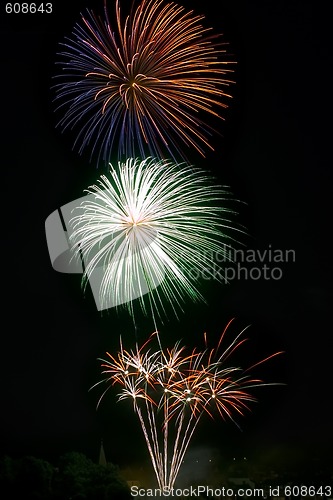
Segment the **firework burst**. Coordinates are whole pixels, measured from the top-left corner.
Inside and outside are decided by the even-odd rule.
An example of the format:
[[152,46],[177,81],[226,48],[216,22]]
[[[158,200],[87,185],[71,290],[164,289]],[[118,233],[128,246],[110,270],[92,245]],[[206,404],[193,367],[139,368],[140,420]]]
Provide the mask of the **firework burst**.
[[84,257],[85,267],[83,288],[97,268],[103,270],[100,291],[100,300],[103,309],[125,304],[133,316],[133,298],[139,297],[140,306],[144,313],[160,317],[172,311],[167,305],[168,303],[176,314],[182,310],[186,299],[204,300],[196,285],[201,278],[223,280],[223,273],[216,260],[228,260],[230,244],[234,242],[231,235],[235,230],[233,224],[224,214],[232,216],[232,210],[223,207],[230,196],[229,192],[221,186],[214,184],[206,173],[201,170],[163,160],[158,161],[150,158],[143,161],[129,159],[116,169],[111,166],[109,176],[102,175],[97,183],[87,190],[88,196],[75,211],[71,221],[72,233],[70,237],[75,255]]
[[219,110],[227,107],[226,100],[230,95],[225,91],[232,82],[227,77],[232,70],[222,43],[216,43],[216,36],[211,35],[211,30],[202,26],[203,16],[194,14],[172,2],[166,3],[162,0],[142,0],[123,23],[119,1],[116,2],[116,19],[112,25],[105,3],[104,16],[100,17],[89,10],[75,26],[71,37],[67,38],[59,55],[62,72],[56,77],[60,80],[55,86],[57,110],[63,114],[58,124],[62,129],[77,129],[75,145],[81,153],[86,147],[99,159],[109,162],[116,147],[118,159],[136,156],[172,157],[175,161],[186,160],[183,150],[196,149],[202,156],[207,149],[213,149],[209,143],[209,137],[213,131],[202,119],[203,114],[220,117]]
[[[172,349],[163,350],[157,333],[153,334],[143,346],[130,351],[125,350],[120,339],[120,350],[116,357],[107,352],[107,360],[101,359],[102,374],[106,377],[92,387],[98,386],[103,383],[107,385],[98,402],[98,406],[108,390],[115,386],[120,386],[118,401],[129,399],[133,401],[133,408],[139,419],[159,486],[164,491],[173,487],[191,439],[201,417],[206,414],[213,418],[215,414],[225,420],[230,419],[237,425],[234,414],[243,416],[245,411],[249,409],[249,404],[257,400],[249,390],[258,387],[277,384],[265,383],[261,380],[248,375],[247,371],[281,353],[275,353],[245,370],[236,366],[227,366],[228,357],[248,339],[241,338],[246,329],[241,332],[221,351],[230,321],[215,348],[208,349],[207,344],[203,351],[192,350],[188,355],[178,341]],[[157,349],[150,347],[153,340],[158,340]]]

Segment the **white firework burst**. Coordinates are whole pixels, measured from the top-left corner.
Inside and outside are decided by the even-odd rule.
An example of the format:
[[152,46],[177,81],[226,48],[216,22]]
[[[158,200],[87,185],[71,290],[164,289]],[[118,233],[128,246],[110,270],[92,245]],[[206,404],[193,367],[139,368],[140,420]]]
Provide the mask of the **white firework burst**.
[[224,205],[232,197],[225,187],[215,184],[207,173],[192,166],[151,158],[143,160],[130,158],[124,163],[118,163],[117,169],[110,164],[109,174],[101,176],[95,185],[90,186],[86,191],[88,195],[75,210],[71,223],[72,232],[70,238],[76,256],[82,255],[85,263],[83,282],[84,288],[97,268],[101,274],[99,296],[103,309],[125,304],[133,315],[133,299],[138,298],[142,311],[161,317],[167,312],[166,303],[178,315],[188,297],[193,301],[204,300],[196,285],[201,278],[224,280],[216,261],[216,256],[228,258],[233,237],[229,234],[236,230],[234,224],[224,215],[235,213]]

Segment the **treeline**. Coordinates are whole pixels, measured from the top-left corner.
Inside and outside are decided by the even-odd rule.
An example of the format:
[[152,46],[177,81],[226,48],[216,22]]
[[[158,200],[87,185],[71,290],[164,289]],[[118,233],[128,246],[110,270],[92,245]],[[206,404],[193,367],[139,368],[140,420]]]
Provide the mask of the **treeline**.
[[0,461],[0,498],[8,500],[21,498],[25,500],[64,500],[68,499],[75,500],[127,500],[131,498],[129,487],[120,474],[117,466],[110,464],[106,466],[96,464],[82,453],[70,452],[60,457],[56,464],[52,464],[45,460],[31,456],[27,456],[18,459],[7,456],[2,457]]

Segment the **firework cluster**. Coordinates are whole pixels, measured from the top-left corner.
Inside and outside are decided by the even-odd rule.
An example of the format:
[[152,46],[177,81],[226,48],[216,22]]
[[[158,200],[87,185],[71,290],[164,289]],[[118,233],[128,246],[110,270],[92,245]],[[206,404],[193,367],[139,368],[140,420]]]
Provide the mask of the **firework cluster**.
[[[133,300],[137,298],[142,311],[152,318],[154,325],[171,311],[178,315],[186,299],[205,300],[200,291],[200,279],[224,281],[223,270],[217,265],[216,255],[228,261],[231,247],[238,239],[235,232],[244,232],[233,223],[234,211],[226,206],[232,199],[228,189],[218,184],[204,171],[190,165],[187,158],[191,152],[204,156],[207,150],[214,150],[209,138],[215,131],[204,119],[219,119],[229,97],[231,62],[222,43],[202,23],[203,17],[165,0],[142,0],[124,17],[119,0],[115,1],[115,17],[113,23],[105,0],[103,16],[88,10],[62,45],[58,63],[61,69],[54,87],[60,129],[77,131],[74,146],[82,153],[86,148],[99,166],[111,164],[109,170],[86,190],[86,195],[74,210],[68,225],[69,242],[75,258],[84,260],[83,288],[90,280],[93,290],[99,289],[99,310],[124,305],[134,318]],[[121,340],[118,355],[108,354],[102,365],[103,380],[94,385],[107,384],[98,406],[108,389],[119,386],[118,401],[130,400],[139,419],[159,486],[163,490],[173,487],[195,428],[203,415],[216,416],[236,422],[235,416],[243,415],[249,404],[256,401],[251,389],[268,384],[249,375],[249,369],[228,365],[228,359],[245,341],[241,333],[224,348],[226,328],[216,346],[188,352],[178,341],[172,348],[163,349],[158,332],[154,334],[141,347],[125,350]],[[59,246],[68,249],[65,241]]]
[[[117,357],[107,353],[108,359],[102,361],[102,367],[105,378],[97,384],[106,383],[107,387],[100,398],[99,403],[110,388],[117,385],[122,389],[118,395],[118,401],[129,399],[133,402],[133,407],[140,421],[160,488],[173,486],[191,438],[199,420],[204,413],[212,417],[216,414],[225,419],[230,419],[235,422],[233,414],[243,415],[249,403],[257,400],[248,390],[260,386],[267,385],[262,380],[248,376],[248,371],[278,354],[274,354],[245,370],[238,367],[227,365],[227,359],[247,340],[242,337],[244,330],[225,348],[223,341],[227,330],[227,326],[216,347],[210,349],[207,345],[203,351],[194,350],[186,355],[186,348],[178,342],[170,349],[163,349],[160,343],[158,334],[153,334],[141,347],[128,351],[123,348],[122,341]],[[153,338],[158,344],[158,349],[151,348]]]

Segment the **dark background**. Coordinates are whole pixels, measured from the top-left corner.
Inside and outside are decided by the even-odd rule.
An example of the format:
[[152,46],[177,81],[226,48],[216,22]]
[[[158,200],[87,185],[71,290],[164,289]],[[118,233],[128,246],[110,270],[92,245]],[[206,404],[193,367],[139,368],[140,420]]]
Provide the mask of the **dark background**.
[[[212,171],[245,205],[240,207],[239,221],[247,226],[249,234],[246,244],[250,249],[295,249],[296,261],[284,264],[282,280],[233,280],[229,286],[205,283],[208,305],[188,306],[178,322],[172,318],[160,329],[164,344],[171,345],[180,337],[190,347],[200,344],[204,331],[214,342],[230,318],[236,317],[230,336],[250,324],[248,345],[242,351],[240,362],[245,366],[273,352],[282,350],[286,353],[265,365],[259,373],[266,380],[286,385],[258,390],[259,401],[245,417],[237,419],[242,431],[230,422],[202,420],[194,439],[192,451],[217,449],[225,457],[251,457],[258,460],[273,456],[276,461],[292,465],[311,463],[314,470],[332,463],[332,344],[331,309],[332,305],[331,206],[332,193],[331,130],[332,51],[330,17],[326,3],[306,0],[247,0],[191,2],[183,0],[182,5],[206,16],[205,24],[223,35],[237,64],[226,120],[218,124],[223,137],[213,136],[211,142],[215,150],[203,159],[193,155],[193,162]],[[110,311],[100,316],[89,293],[84,298],[80,290],[80,276],[61,274],[52,269],[45,240],[44,223],[48,215],[60,206],[81,196],[84,188],[100,174],[86,156],[71,150],[73,137],[55,128],[51,87],[58,45],[71,31],[81,12],[87,6],[101,11],[102,1],[66,2],[55,0],[52,14],[26,15],[5,14],[3,2],[1,6],[1,66],[2,252],[2,271],[1,426],[0,451],[13,456],[30,454],[51,460],[65,451],[78,450],[97,460],[102,437],[108,461],[124,465],[147,459],[147,453],[138,423],[128,402],[116,404],[115,393],[110,393],[97,413],[95,408],[100,392],[87,390],[101,378],[98,359],[107,350],[116,352],[120,333],[131,348],[134,344],[135,332],[127,314]],[[150,321],[142,319],[136,334],[139,339],[145,339],[152,331]]]

